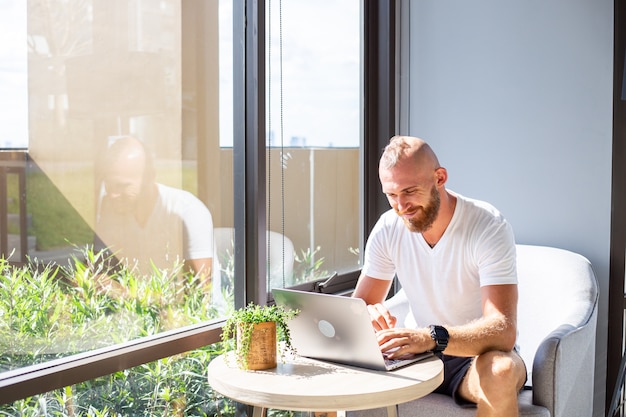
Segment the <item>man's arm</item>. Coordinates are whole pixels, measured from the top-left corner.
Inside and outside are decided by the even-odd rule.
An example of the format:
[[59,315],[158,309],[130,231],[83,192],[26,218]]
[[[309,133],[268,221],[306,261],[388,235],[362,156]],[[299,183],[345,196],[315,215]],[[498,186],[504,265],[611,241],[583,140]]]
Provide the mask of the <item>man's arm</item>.
[[191,270],[196,276],[199,279],[203,289],[208,289],[211,282],[212,268],[212,258],[203,258],[199,259],[192,259],[186,261],[186,270]]
[[372,324],[375,330],[387,329],[395,327],[396,320],[382,304],[386,298],[392,285],[392,281],[374,278],[361,273],[352,297],[363,299],[366,303],[372,320]]
[[[494,350],[509,351],[513,349],[516,340],[517,328],[517,308],[518,290],[515,284],[495,285],[482,287],[481,292],[483,313],[481,318],[460,326],[445,326],[445,323],[428,323],[444,325],[449,333],[449,341],[444,353],[457,356],[476,356],[485,352]],[[390,329],[379,332],[378,339],[382,350],[386,351],[396,347],[400,349],[389,357],[412,353],[421,353],[435,348],[435,343],[430,336],[430,328],[420,329]]]
[[515,344],[517,333],[517,310],[518,290],[515,284],[497,285],[486,286],[481,289],[483,314],[481,318],[465,325],[448,328],[450,336],[449,344],[445,351],[446,354],[461,356],[475,356],[491,350],[511,351]]
[[353,293],[353,297],[363,299],[368,305],[382,303],[386,298],[391,287],[392,281],[374,278],[363,274],[362,273],[357,282],[355,289]]

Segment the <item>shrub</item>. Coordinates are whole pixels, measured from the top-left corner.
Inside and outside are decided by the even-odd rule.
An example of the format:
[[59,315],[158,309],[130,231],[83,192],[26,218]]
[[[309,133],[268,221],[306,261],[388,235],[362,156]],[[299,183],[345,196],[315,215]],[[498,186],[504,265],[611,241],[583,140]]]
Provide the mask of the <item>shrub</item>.
[[[154,270],[150,276],[137,276],[128,268],[112,269],[103,253],[95,253],[88,248],[83,251],[81,259],[76,256],[68,267],[12,267],[4,258],[0,260],[0,371],[16,368],[157,333],[171,329],[216,318],[217,312],[210,306],[210,294],[200,291],[193,276],[182,272],[182,266],[176,265],[170,270]],[[211,390],[206,377],[206,367],[211,359],[222,352],[221,343],[122,371],[97,379],[0,406],[0,415],[106,416],[151,415],[234,416],[234,405]],[[127,290],[121,295],[99,287],[98,282],[103,276],[115,282]]]

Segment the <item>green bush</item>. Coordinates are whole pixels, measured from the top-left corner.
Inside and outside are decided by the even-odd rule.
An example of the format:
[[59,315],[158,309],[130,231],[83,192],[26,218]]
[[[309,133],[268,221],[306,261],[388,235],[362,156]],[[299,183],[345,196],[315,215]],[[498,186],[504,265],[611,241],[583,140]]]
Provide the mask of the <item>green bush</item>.
[[[83,259],[74,258],[70,267],[12,267],[4,258],[0,261],[0,371],[11,369],[148,335],[216,318],[217,313],[210,303],[210,294],[200,291],[192,274],[183,274],[180,265],[168,270],[157,270],[149,277],[138,277],[126,268],[114,269],[108,267],[109,261],[101,254],[85,249]],[[235,406],[211,390],[206,377],[206,368],[211,359],[222,352],[221,345],[217,344],[115,373],[104,377],[0,406],[0,416],[234,416]],[[100,285],[104,276],[120,285],[106,288]],[[121,295],[110,288],[125,288]]]
[[[182,271],[182,263],[167,270],[154,270],[150,276],[139,276],[128,268],[110,267],[112,263],[102,252],[96,253],[87,246],[75,256],[69,266],[11,266],[7,260],[0,258],[0,372],[102,347],[217,318],[218,313],[211,303],[210,294],[203,290],[193,275]],[[205,416],[234,417],[238,405],[213,391],[208,383],[206,369],[211,359],[224,352],[223,344],[219,343],[95,379],[0,406],[0,416],[116,417],[121,416]],[[233,263],[231,254],[223,262],[222,275],[227,282],[223,282],[225,305],[233,307]],[[269,409],[269,417],[292,416],[299,413]],[[306,271],[307,276],[318,272],[320,262]],[[300,262],[307,263],[306,253]],[[110,280],[111,285],[101,285]]]

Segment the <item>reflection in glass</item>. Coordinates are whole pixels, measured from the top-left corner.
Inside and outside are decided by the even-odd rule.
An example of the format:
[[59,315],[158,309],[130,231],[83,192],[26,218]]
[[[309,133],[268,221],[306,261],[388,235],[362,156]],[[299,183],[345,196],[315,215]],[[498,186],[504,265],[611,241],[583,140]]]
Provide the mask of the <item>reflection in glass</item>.
[[142,275],[148,275],[156,269],[170,268],[176,262],[185,262],[185,270],[196,274],[203,282],[203,286],[209,288],[213,253],[213,224],[211,213],[199,199],[187,191],[157,183],[151,152],[142,142],[129,136],[118,139],[109,146],[99,164],[103,194],[99,204],[96,230],[100,243],[95,249],[100,250],[107,248],[128,266],[136,267]]
[[[219,113],[231,110],[219,109],[219,53],[221,46],[218,3],[181,0],[144,1],[140,0],[27,0],[28,37],[29,139],[28,157],[24,159],[29,267],[16,267],[8,262],[6,253],[0,254],[0,371],[106,346],[219,317],[232,303],[232,284],[221,285],[224,274],[212,271],[214,254],[213,226],[232,227],[232,150],[219,147]],[[113,195],[134,185],[140,189],[132,214],[119,223],[112,217]],[[142,154],[125,170],[109,153],[129,140],[141,145]],[[158,211],[166,205],[173,217],[197,209],[190,223],[158,217]],[[160,205],[166,195],[174,195],[175,203]],[[12,227],[11,234],[25,234],[26,227]]]

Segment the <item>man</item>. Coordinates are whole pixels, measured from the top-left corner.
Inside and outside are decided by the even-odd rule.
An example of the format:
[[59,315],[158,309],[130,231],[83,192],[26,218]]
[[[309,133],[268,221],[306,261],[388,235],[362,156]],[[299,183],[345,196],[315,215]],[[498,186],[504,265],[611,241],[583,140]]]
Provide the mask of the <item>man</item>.
[[[460,406],[477,406],[477,416],[518,416],[517,394],[527,379],[525,365],[514,349],[516,340],[517,284],[514,235],[510,226],[497,210],[489,204],[467,198],[446,189],[447,173],[428,144],[419,138],[396,136],[391,139],[380,160],[379,176],[383,192],[387,197],[392,209],[382,215],[373,229],[366,245],[363,269],[353,296],[364,299],[368,305],[381,349],[392,357],[427,351],[441,352],[444,363],[444,383],[435,391],[451,395]],[[395,328],[396,320],[382,304],[388,293],[396,274],[407,295],[417,327],[413,328]]]
[[205,288],[210,282],[213,252],[213,225],[211,213],[201,201],[189,192],[157,183],[152,158],[142,142],[132,137],[122,137],[109,146],[103,159],[100,171],[104,192],[98,211],[96,249],[109,248],[116,257],[143,274],[150,274],[154,267],[171,269],[178,262],[184,262],[185,269],[194,273],[200,278]]

